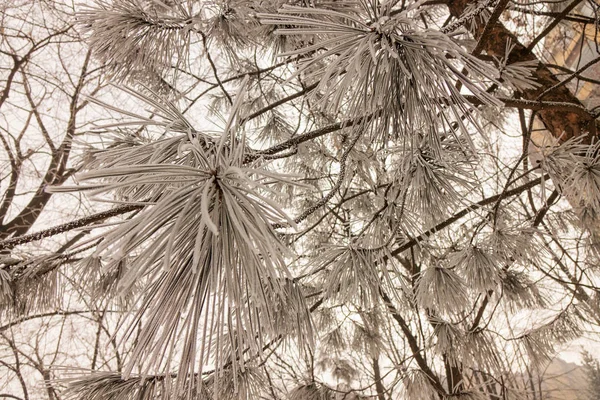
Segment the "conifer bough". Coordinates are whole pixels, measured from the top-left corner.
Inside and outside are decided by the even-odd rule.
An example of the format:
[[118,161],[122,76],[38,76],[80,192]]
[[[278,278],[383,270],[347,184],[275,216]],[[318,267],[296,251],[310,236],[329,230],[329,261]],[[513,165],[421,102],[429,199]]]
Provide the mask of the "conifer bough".
[[[554,3],[462,0],[382,0],[291,2],[276,1],[100,0],[76,7],[77,27],[91,49],[72,98],[71,114],[88,106],[103,116],[96,121],[70,119],[66,154],[57,152],[29,84],[22,87],[54,162],[36,196],[45,196],[31,222],[2,230],[0,276],[0,350],[10,350],[7,388],[19,387],[29,397],[23,356],[42,374],[49,398],[84,399],[405,399],[409,400],[543,398],[545,387],[533,381],[564,346],[579,338],[596,335],[598,327],[598,213],[600,209],[600,153],[597,139],[597,114],[576,96],[578,85],[600,94],[591,74],[599,58],[597,37],[578,25],[598,18],[598,4],[584,0],[565,1],[557,12]],[[82,196],[91,209],[106,201],[111,207],[29,233],[40,212],[49,212],[54,197]],[[563,77],[548,61],[551,39],[580,31],[582,65],[559,65],[571,73]],[[0,208],[6,214],[16,205],[17,171],[25,156],[10,152],[15,138],[2,142],[13,173]],[[60,320],[60,332],[38,333],[35,346],[27,346],[27,329]],[[530,142],[536,117],[549,133],[543,143]],[[22,59],[16,57],[1,98],[5,102]],[[68,151],[77,154],[75,181],[67,181]],[[78,328],[84,340],[68,349],[61,343]],[[90,314],[91,332],[76,319]],[[57,346],[38,346],[58,336]]]

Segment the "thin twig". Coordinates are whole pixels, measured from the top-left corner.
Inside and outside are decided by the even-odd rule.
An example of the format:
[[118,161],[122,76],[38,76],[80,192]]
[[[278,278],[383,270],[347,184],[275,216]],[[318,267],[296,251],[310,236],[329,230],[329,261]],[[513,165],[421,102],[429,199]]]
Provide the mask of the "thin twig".
[[567,6],[564,10],[557,14],[553,21],[535,38],[533,40],[527,47],[527,51],[532,51],[535,46],[555,28],[569,13],[572,10],[584,0],[575,0]]
[[566,84],[583,72],[587,69],[600,61],[600,56],[599,56],[589,62],[574,72],[568,77],[562,81],[551,87],[547,89],[538,96],[535,100],[540,100],[546,95],[552,91]]

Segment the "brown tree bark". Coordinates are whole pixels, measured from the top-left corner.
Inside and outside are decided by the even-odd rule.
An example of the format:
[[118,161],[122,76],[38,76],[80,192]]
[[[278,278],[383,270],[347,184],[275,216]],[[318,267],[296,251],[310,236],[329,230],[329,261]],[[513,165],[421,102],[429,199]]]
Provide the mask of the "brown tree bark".
[[[485,32],[486,38],[479,47],[489,56],[504,57],[508,41],[515,45],[508,58],[507,64],[534,60],[538,62],[534,77],[539,84],[538,88],[521,92],[520,97],[525,100],[540,101],[540,109],[537,114],[540,118],[548,131],[562,142],[586,134],[585,143],[591,143],[593,138],[597,136],[598,124],[594,122],[593,116],[589,114],[585,115],[567,110],[553,109],[544,109],[542,100],[547,101],[572,103],[580,107],[584,106],[571,91],[563,85],[557,86],[560,81],[543,62],[541,62],[528,46],[523,45],[502,23],[492,20],[488,27],[483,24],[479,24],[474,29],[473,34],[478,41]],[[460,18],[472,0],[447,0],[447,5],[453,17]],[[545,91],[554,87],[552,90],[540,97]]]

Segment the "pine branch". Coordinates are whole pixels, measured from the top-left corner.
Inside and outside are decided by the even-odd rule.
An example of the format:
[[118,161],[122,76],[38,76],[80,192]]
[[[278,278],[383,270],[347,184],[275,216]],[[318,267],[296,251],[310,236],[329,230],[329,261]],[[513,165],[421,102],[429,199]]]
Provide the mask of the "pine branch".
[[512,11],[516,11],[520,13],[528,14],[532,15],[554,17],[552,18],[562,17],[562,21],[569,21],[584,24],[594,24],[597,22],[594,18],[579,14],[574,14],[563,16],[562,13],[557,12],[553,12],[538,10],[533,10],[513,5],[508,5],[507,9]]
[[64,310],[60,310],[58,311],[54,311],[24,316],[12,321],[11,321],[4,325],[0,326],[0,332],[2,332],[20,324],[35,319],[48,317],[59,316],[80,315],[85,314],[96,313],[100,310],[74,310],[70,311]]
[[420,368],[426,375],[434,388],[439,394],[442,397],[447,394],[439,378],[429,366],[423,354],[423,350],[419,345],[416,338],[405,320],[394,306],[389,296],[380,287],[380,295],[383,300],[386,307],[394,319],[398,324],[407,340],[413,356]]
[[[502,97],[497,97],[497,99],[503,103],[507,107],[522,109],[526,109],[538,111],[556,111],[567,112],[579,115],[581,117],[588,119],[594,118],[583,105],[575,103],[567,102],[546,101],[536,100],[518,99]],[[469,95],[463,96],[474,105],[482,105],[481,101],[473,96]],[[557,85],[556,88],[558,88],[562,85]]]
[[309,141],[333,132],[371,121],[371,119],[376,117],[373,114],[368,116],[361,117],[354,119],[332,124],[297,136],[277,145],[275,145],[267,149],[249,155],[249,160],[255,159],[263,155],[271,155],[290,148],[295,147],[302,143]]
[[318,86],[318,82],[305,87],[301,90],[293,94],[276,101],[259,110],[242,118],[241,124],[256,118],[265,113],[277,107],[290,101],[306,94],[314,89]]
[[89,226],[95,223],[100,222],[106,219],[121,215],[133,211],[142,209],[144,207],[140,205],[123,205],[118,207],[67,223],[34,233],[6,240],[0,242],[0,250],[12,249],[15,246],[39,240],[76,229]]
[[429,229],[423,233],[409,240],[390,252],[392,256],[398,255],[416,245],[430,236],[451,225],[473,211],[498,201],[498,200],[520,194],[544,182],[544,180],[550,178],[546,174],[545,176],[537,178],[522,185],[494,196],[489,197],[471,205],[456,213],[451,217],[439,223],[434,227]]
[[337,182],[325,196],[315,204],[304,211],[301,215],[297,216],[294,220],[295,223],[299,223],[303,221],[310,216],[310,215],[323,206],[331,199],[340,188],[344,180],[346,172],[346,165],[349,153],[355,145],[358,140],[361,136],[360,131],[355,134],[355,136],[352,141],[344,151],[341,157],[339,162],[340,166],[340,170],[338,176]]

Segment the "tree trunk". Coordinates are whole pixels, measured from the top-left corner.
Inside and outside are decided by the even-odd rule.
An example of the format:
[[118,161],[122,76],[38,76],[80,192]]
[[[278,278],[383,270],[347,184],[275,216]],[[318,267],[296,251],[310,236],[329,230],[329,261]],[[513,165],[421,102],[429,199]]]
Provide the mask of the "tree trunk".
[[[544,92],[560,83],[560,82],[545,64],[539,61],[535,54],[527,47],[518,41],[517,37],[510,32],[504,25],[493,20],[486,34],[486,39],[481,48],[488,56],[504,57],[508,41],[515,46],[509,56],[507,64],[534,60],[539,62],[535,71],[534,76],[540,86],[535,89],[519,93],[522,99],[534,101],[547,101],[572,103],[582,107],[582,104],[569,89],[562,85],[553,89],[542,97],[538,98]],[[585,142],[590,143],[597,134],[597,123],[593,123],[594,119],[591,115],[584,116],[579,113],[554,109],[538,110],[538,115],[548,131],[562,142],[575,137],[586,135]],[[459,19],[472,0],[448,0],[447,5],[452,16]],[[478,41],[487,27],[483,24],[478,24],[473,33]]]

